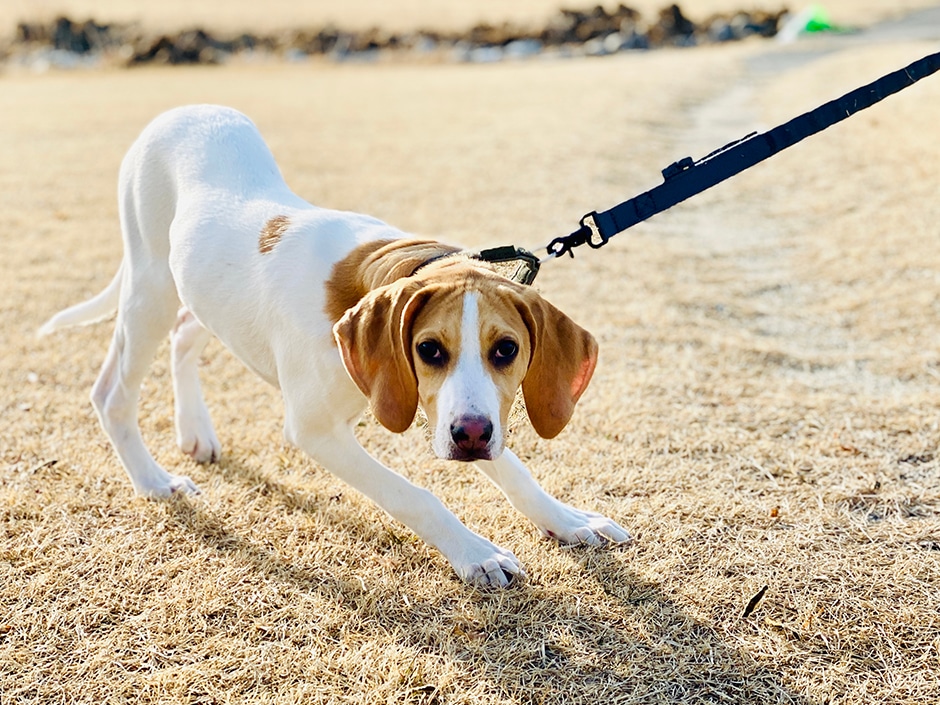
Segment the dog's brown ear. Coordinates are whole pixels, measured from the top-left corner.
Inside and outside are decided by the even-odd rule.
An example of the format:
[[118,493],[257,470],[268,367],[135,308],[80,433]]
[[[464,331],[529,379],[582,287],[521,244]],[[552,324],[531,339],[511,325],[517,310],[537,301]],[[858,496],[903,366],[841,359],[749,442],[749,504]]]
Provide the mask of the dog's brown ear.
[[396,433],[404,432],[411,424],[416,413],[418,402],[417,382],[410,349],[412,324],[423,302],[414,283],[396,283],[369,292],[354,308],[348,310],[334,326],[333,331],[347,373],[369,400],[373,414],[383,426]]
[[529,330],[532,349],[528,371],[522,382],[522,389],[529,418],[536,432],[543,438],[553,438],[561,432],[571,418],[576,404],[590,382],[597,362],[598,346],[592,335],[576,324],[562,312],[531,291],[524,296],[520,311]]

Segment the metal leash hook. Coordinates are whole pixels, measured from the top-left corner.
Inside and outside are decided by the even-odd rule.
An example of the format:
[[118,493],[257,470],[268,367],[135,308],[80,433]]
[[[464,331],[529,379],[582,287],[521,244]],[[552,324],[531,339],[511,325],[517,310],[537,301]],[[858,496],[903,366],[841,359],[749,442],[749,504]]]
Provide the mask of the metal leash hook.
[[581,217],[579,229],[567,236],[556,238],[545,248],[550,258],[558,257],[567,254],[574,256],[573,248],[587,243],[592,249],[598,249],[606,245],[613,233],[603,230],[597,222],[598,213],[593,211]]
[[587,240],[590,234],[587,226],[583,225],[580,229],[566,236],[559,237],[554,239],[547,245],[546,249],[550,257],[559,257],[567,254],[574,258],[573,248],[584,244]]

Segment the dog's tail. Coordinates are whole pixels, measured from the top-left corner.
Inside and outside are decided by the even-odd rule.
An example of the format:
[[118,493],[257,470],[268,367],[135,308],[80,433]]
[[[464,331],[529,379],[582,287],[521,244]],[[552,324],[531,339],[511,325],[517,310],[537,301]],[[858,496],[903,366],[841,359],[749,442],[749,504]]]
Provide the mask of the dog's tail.
[[48,320],[38,331],[38,336],[44,336],[61,329],[73,326],[91,324],[108,318],[117,310],[123,272],[123,261],[115,276],[105,289],[92,298],[61,311]]

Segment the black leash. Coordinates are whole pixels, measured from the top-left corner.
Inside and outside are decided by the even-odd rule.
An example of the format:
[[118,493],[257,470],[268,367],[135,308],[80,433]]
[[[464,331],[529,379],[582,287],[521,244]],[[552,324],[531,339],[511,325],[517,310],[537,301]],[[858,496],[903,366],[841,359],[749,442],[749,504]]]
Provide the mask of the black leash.
[[663,170],[664,183],[605,211],[588,213],[580,221],[581,227],[571,235],[554,239],[546,248],[552,258],[568,253],[573,256],[573,248],[585,244],[596,249],[606,244],[611,237],[747,169],[866,108],[940,70],[940,53],[935,53],[916,61],[905,68],[886,75],[869,84],[859,88],[764,133],[752,133],[713,152],[698,161],[687,157],[672,164]]
[[585,244],[595,249],[602,247],[615,235],[741,172],[906,88],[940,70],[940,52],[927,56],[898,71],[893,72],[764,133],[752,133],[713,152],[696,162],[689,156],[672,164],[662,171],[665,182],[608,210],[600,212],[593,211],[582,217],[579,229],[567,236],[556,238],[546,247],[548,255],[544,260],[524,249],[511,246],[498,247],[476,253],[475,258],[491,262],[520,261],[512,279],[526,285],[533,282],[543,261],[566,254],[573,256],[573,248]]

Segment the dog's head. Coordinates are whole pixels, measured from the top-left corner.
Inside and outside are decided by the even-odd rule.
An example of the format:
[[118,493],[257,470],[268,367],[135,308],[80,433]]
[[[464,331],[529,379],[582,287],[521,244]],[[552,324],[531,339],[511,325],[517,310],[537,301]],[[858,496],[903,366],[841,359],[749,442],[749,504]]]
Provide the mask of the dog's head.
[[405,278],[370,292],[335,324],[334,333],[348,374],[370,401],[373,414],[388,429],[400,433],[412,424],[419,402],[429,420],[434,452],[443,459],[466,460],[494,459],[502,453],[508,416],[517,391],[521,385],[528,415],[537,433],[546,439],[556,436],[567,424],[594,371],[598,348],[592,336],[532,290],[461,260],[435,267],[424,276]]

